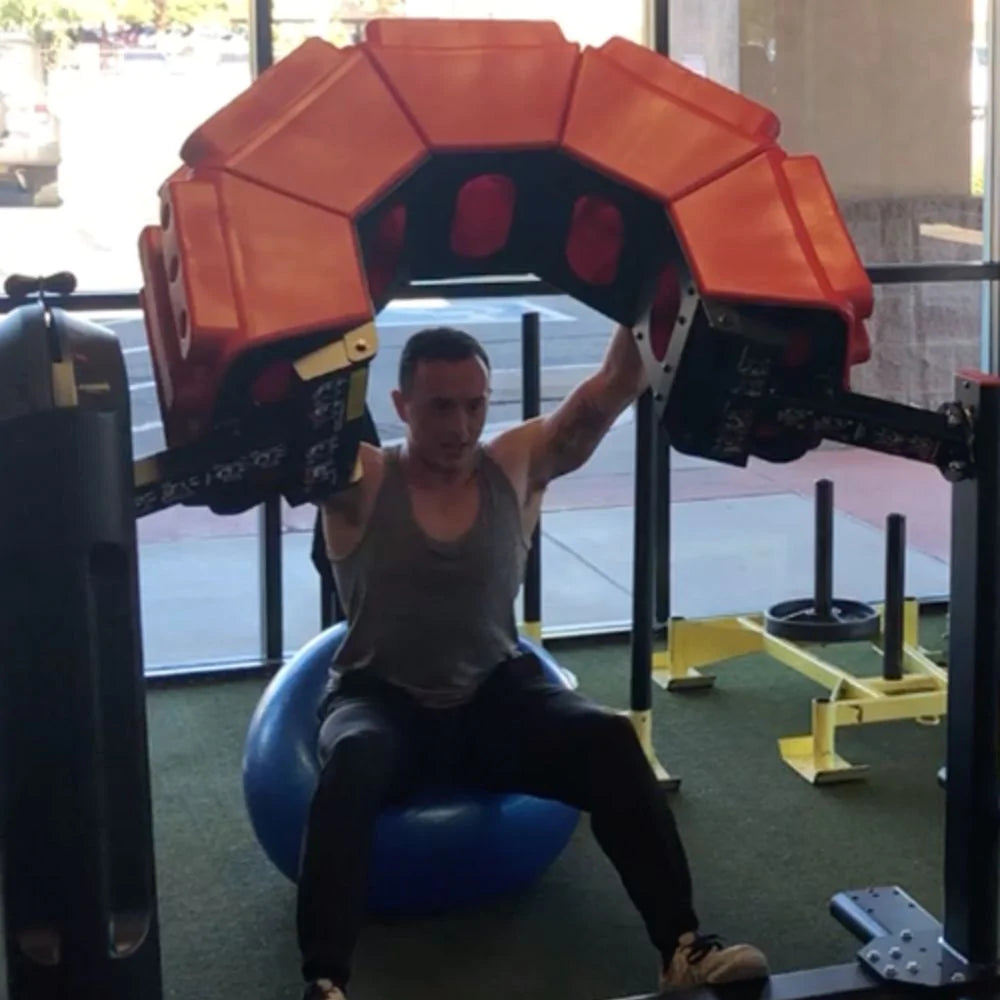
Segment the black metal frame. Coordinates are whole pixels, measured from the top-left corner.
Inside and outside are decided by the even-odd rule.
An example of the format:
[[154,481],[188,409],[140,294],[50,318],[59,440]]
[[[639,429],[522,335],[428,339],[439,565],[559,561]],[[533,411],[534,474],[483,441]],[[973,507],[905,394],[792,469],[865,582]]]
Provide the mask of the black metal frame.
[[973,963],[996,963],[998,926],[998,839],[1000,832],[1000,628],[1000,379],[985,384],[959,378],[956,400],[976,417],[975,457],[976,477],[957,482],[953,488],[947,756],[945,863],[945,938]]

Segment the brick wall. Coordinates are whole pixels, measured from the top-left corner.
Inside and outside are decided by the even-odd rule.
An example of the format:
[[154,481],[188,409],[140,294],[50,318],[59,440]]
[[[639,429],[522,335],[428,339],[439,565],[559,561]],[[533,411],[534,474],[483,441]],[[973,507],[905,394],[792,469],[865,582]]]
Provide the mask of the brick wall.
[[[852,380],[855,390],[925,407],[935,407],[952,398],[953,373],[958,367],[979,367],[982,336],[982,286],[978,283],[926,283],[876,286],[875,313],[869,327],[873,343],[873,360],[858,370]],[[982,230],[982,199],[970,197],[840,199],[841,209],[865,263],[889,260],[927,263],[982,260],[982,247],[974,239]]]

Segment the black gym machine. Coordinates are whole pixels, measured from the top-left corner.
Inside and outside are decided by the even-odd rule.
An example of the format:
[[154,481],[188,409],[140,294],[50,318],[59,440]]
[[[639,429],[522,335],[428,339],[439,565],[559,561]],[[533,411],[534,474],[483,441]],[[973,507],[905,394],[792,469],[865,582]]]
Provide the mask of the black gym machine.
[[346,403],[365,374],[366,361],[330,369],[288,395],[286,404],[257,421],[249,412],[214,429],[211,440],[133,462],[130,393],[121,346],[112,332],[56,306],[75,290],[75,277],[65,272],[42,279],[9,277],[4,288],[17,306],[0,319],[0,762],[0,914],[4,940],[0,994],[13,1000],[160,1000],[162,990],[139,593],[136,525],[138,518],[176,504],[206,506],[218,513],[236,512],[279,498],[303,503],[317,483],[349,482],[364,424]]

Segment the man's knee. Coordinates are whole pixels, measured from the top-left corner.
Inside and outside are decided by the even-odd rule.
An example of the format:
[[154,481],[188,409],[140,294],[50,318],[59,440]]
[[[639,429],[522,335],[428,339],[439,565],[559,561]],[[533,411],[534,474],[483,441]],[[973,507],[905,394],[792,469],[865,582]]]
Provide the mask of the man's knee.
[[635,729],[630,719],[625,715],[607,710],[596,711],[590,722],[590,739],[602,756],[619,761],[630,757],[634,758],[637,752],[641,753],[641,749]]
[[361,723],[345,727],[335,732],[321,734],[321,762],[320,785],[326,788],[336,787],[357,795],[367,790],[381,793],[391,784],[398,764],[398,739],[392,731],[385,727]]
[[606,710],[599,710],[586,720],[584,739],[585,743],[584,757],[590,762],[590,775],[592,784],[605,786],[609,792],[616,794],[632,783],[632,779],[644,780],[647,776],[649,765],[631,721],[627,716]]

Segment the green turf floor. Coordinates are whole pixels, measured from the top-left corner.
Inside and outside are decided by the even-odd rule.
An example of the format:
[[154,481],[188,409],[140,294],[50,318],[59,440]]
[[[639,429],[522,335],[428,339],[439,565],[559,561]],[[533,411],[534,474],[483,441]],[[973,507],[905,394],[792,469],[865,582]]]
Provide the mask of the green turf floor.
[[[818,789],[799,779],[777,756],[777,738],[808,732],[810,699],[821,691],[807,680],[759,655],[720,666],[714,689],[683,694],[655,693],[655,745],[662,761],[683,780],[672,799],[690,854],[704,929],[762,945],[777,972],[853,960],[856,942],[828,916],[827,900],[837,890],[884,883],[901,884],[934,913],[940,912],[943,797],[935,773],[944,756],[944,725],[929,727],[907,721],[848,730],[838,744],[847,759],[872,765],[865,782]],[[254,840],[242,804],[240,764],[244,733],[264,682],[243,681],[153,690],[149,701],[162,945],[166,996],[180,1000],[298,1000],[293,887],[272,869]],[[435,920],[368,927],[359,948],[351,1000],[507,1000],[594,1000],[652,992],[656,961],[636,914],[584,822],[566,853],[534,888],[519,897]],[[627,706],[628,644],[604,643],[557,649],[560,660],[577,674],[584,692],[614,707]],[[878,663],[850,650],[838,652],[865,672],[877,671]]]

